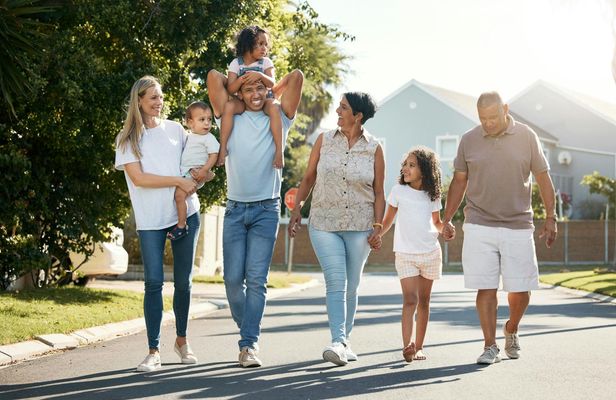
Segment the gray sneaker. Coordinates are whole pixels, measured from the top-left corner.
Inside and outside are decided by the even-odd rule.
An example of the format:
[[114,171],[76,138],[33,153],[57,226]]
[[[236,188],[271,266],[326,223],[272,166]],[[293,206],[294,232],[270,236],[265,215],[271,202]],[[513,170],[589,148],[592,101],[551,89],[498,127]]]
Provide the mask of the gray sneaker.
[[500,362],[501,360],[499,353],[500,350],[496,344],[484,348],[484,352],[477,360],[477,364],[492,364]]
[[239,354],[239,365],[245,368],[256,367],[260,367],[262,364],[261,360],[256,356],[257,351],[250,347],[243,347]]
[[507,332],[506,327],[507,323],[503,328],[503,332],[505,339],[505,345],[504,350],[507,356],[511,359],[517,359],[520,357],[519,350],[520,352],[519,338],[517,332],[511,333]]
[[161,368],[161,359],[159,353],[155,353],[153,354],[148,354],[144,360],[137,366],[137,371],[142,372],[151,372],[157,370]]

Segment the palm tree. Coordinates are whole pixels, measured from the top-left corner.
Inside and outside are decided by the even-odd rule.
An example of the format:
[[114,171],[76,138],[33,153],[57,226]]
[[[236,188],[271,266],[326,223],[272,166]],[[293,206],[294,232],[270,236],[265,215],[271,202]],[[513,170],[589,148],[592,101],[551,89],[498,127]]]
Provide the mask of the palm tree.
[[33,73],[28,67],[25,56],[40,54],[41,48],[37,40],[41,38],[50,25],[41,21],[41,16],[55,10],[54,6],[37,5],[41,0],[0,0],[0,92],[2,100],[7,106],[15,117],[14,102],[17,97],[29,93],[32,89],[29,80]]

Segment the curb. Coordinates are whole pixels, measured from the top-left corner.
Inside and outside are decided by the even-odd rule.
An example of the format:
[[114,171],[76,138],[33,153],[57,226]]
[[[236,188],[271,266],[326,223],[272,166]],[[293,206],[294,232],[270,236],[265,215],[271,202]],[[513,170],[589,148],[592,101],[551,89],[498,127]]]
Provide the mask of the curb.
[[[32,359],[57,351],[69,350],[99,342],[106,341],[141,332],[146,329],[144,317],[82,329],[68,334],[50,334],[40,335],[33,340],[0,346],[0,367],[8,366],[15,363]],[[219,310],[229,308],[228,302],[221,300],[206,300],[190,305],[189,319],[199,318]],[[295,284],[288,288],[275,290],[268,294],[268,299],[272,299],[320,285],[318,280],[314,279],[304,284]],[[162,324],[166,324],[176,320],[173,311],[168,311],[163,314]]]
[[589,298],[602,302],[611,303],[616,304],[616,298],[609,296],[601,294],[575,289],[568,288],[563,286],[547,284],[540,282],[540,287],[547,289],[555,289],[567,293],[580,297]]

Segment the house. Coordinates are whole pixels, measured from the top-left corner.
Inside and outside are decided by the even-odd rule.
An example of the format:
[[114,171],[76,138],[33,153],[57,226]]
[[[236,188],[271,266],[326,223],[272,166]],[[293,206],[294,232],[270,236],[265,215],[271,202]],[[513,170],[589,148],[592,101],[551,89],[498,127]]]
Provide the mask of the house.
[[402,157],[412,146],[423,145],[432,148],[439,154],[444,176],[450,177],[453,170],[453,163],[460,138],[464,132],[479,124],[476,109],[476,99],[471,96],[425,84],[413,79],[380,102],[378,111],[373,118],[366,122],[365,128],[382,142],[386,160],[386,173],[385,192],[389,193],[398,180]]
[[537,81],[512,98],[508,103],[512,114],[533,128],[540,136],[546,156],[550,164],[552,177],[555,188],[565,195],[571,202],[570,217],[579,219],[596,217],[598,213],[605,209],[605,199],[597,195],[590,195],[586,186],[580,185],[583,176],[598,170],[600,175],[616,178],[616,106],[578,93],[573,92],[544,81]]
[[[538,135],[551,168],[551,173],[555,186],[573,206],[568,214],[573,218],[588,218],[589,207],[594,205],[595,210],[604,206],[604,200],[599,196],[591,196],[586,187],[579,184],[583,176],[596,171],[613,179],[616,175],[616,106],[564,90],[543,81],[539,81],[531,85],[509,101],[510,111],[515,119],[532,127]],[[412,80],[381,101],[376,116],[366,123],[366,128],[382,142],[386,158],[386,177],[385,190],[388,194],[397,180],[401,159],[408,149],[417,145],[425,145],[435,150],[440,155],[444,183],[448,183],[453,171],[453,163],[460,138],[466,131],[479,124],[475,97]]]

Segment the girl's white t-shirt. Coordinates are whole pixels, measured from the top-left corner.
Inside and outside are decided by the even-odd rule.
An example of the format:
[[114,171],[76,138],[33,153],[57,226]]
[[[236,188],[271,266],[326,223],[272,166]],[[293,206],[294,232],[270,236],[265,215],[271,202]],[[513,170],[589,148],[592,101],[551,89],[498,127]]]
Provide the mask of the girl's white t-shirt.
[[431,201],[427,192],[413,189],[408,185],[404,185],[398,184],[393,187],[388,199],[388,203],[392,206],[398,208],[396,219],[394,238],[394,252],[398,252],[410,254],[416,254],[427,253],[435,250],[440,247],[438,240],[438,232],[432,220],[432,213],[438,211],[442,208],[440,200]]
[[[142,155],[141,161],[134,153],[129,143],[123,151],[116,145],[115,168],[123,171],[126,164],[140,161],[142,170],[147,173],[163,176],[180,176],[180,165],[181,157],[186,138],[186,132],[179,123],[164,119],[157,127],[145,130],[140,142],[140,148]],[[137,230],[159,230],[175,225],[178,220],[174,197],[175,187],[151,188],[135,186],[125,171],[125,176],[135,216]],[[190,216],[199,210],[199,201],[197,195],[193,194],[187,201],[187,215]]]

